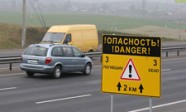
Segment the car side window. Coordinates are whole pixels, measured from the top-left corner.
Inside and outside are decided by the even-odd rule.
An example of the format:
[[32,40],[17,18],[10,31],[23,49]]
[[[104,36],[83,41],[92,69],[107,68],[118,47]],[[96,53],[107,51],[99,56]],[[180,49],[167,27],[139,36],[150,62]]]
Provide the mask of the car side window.
[[61,48],[59,47],[54,47],[52,50],[51,56],[52,54],[52,56],[56,56],[59,57],[64,56],[64,53],[63,53]]
[[79,57],[82,55],[82,52],[79,50],[75,48],[73,48],[74,56]]
[[28,48],[27,48],[24,53],[25,55],[29,55],[42,56],[46,56],[48,49],[44,47],[38,46],[32,46]]
[[74,55],[72,51],[72,48],[70,47],[64,47],[62,48],[66,57],[73,57]]

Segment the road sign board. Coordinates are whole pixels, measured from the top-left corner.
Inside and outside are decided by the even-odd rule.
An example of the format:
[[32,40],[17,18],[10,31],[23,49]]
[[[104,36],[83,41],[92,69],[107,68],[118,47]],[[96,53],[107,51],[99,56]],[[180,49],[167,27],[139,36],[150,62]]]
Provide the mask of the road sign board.
[[158,37],[141,37],[129,36],[107,35],[103,35],[103,45],[102,66],[102,92],[105,92],[123,94],[136,95],[149,96],[160,97],[161,89],[161,39]]
[[176,3],[186,3],[186,0],[175,0]]

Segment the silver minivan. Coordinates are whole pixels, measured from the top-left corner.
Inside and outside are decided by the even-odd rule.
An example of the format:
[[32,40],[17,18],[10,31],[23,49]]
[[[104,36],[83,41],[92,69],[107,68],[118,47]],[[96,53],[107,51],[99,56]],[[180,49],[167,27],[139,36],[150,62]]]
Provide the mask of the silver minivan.
[[61,73],[70,72],[81,72],[86,75],[88,75],[91,73],[92,65],[92,60],[83,53],[77,48],[73,46],[68,45],[54,44],[33,44],[26,48],[22,55],[22,61],[20,65],[20,68],[24,71],[26,72],[27,76],[32,77],[33,77],[35,73],[42,73],[49,74],[54,78],[58,78],[63,74]]

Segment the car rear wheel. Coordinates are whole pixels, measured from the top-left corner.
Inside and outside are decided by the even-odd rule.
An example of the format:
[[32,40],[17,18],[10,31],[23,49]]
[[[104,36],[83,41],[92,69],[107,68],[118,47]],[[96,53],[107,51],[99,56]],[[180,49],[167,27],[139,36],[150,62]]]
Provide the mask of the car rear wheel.
[[56,66],[54,69],[52,76],[52,77],[56,79],[56,78],[60,78],[62,70],[63,69],[59,66]]
[[33,77],[35,75],[33,74],[35,73],[26,71],[27,76],[29,77]]
[[87,63],[85,66],[83,73],[83,74],[88,75],[92,72],[91,71],[92,67],[90,63]]

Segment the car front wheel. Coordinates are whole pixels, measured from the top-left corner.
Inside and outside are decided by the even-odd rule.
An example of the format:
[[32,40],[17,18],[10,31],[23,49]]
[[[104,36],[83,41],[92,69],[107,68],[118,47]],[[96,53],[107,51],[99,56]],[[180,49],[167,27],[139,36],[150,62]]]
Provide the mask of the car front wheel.
[[83,74],[88,75],[92,72],[91,71],[92,67],[90,63],[87,63],[85,66],[83,73]]
[[52,77],[56,79],[56,78],[60,78],[62,70],[60,66],[56,66],[54,69],[52,76]]
[[33,74],[35,73],[26,71],[27,76],[29,77],[33,77],[35,75]]

